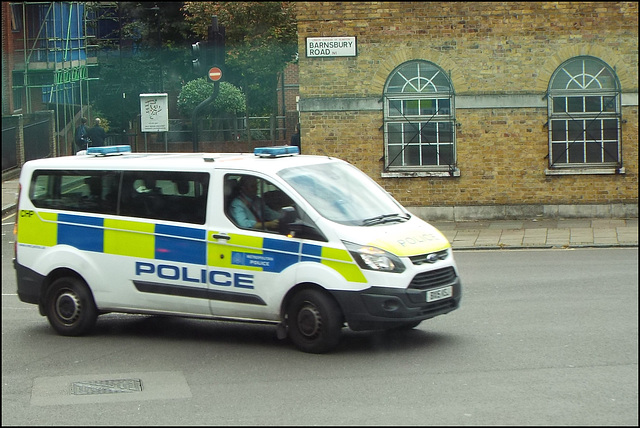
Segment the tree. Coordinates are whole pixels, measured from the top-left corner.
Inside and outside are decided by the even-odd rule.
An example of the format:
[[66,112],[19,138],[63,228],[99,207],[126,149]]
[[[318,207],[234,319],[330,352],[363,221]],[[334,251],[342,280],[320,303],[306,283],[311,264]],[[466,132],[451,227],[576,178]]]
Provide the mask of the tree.
[[93,109],[103,111],[112,124],[114,131],[127,129],[140,112],[139,94],[144,93],[167,92],[171,95],[179,93],[183,82],[191,77],[190,54],[187,47],[194,36],[184,18],[182,10],[182,2],[163,2],[151,3],[129,2],[88,2],[87,6],[92,15],[96,17],[96,21],[89,21],[88,25],[92,25],[100,48],[98,66],[99,80],[91,83],[91,92]]
[[[234,124],[237,114],[245,112],[245,98],[241,90],[230,83],[226,82],[220,82],[219,92],[212,104],[208,105],[203,113],[202,118],[210,119],[208,129],[213,130],[213,133],[208,136],[214,140],[227,140],[235,138],[237,130]],[[177,103],[178,110],[183,114],[190,117],[197,106],[212,95],[215,85],[208,81],[207,78],[202,77],[188,82],[183,88],[178,98]]]
[[182,9],[183,2],[172,2],[162,1],[160,2],[117,2],[120,9],[119,15],[123,17],[122,30],[124,37],[130,39],[135,39],[142,45],[146,47],[165,48],[184,48],[189,40],[195,36],[191,29],[189,24],[185,21]]
[[128,130],[129,124],[140,112],[140,104],[139,95],[143,93],[151,93],[160,92],[159,71],[158,59],[147,52],[134,56],[129,56],[121,59],[115,58],[107,58],[100,61],[99,68],[99,80],[92,85],[91,92],[94,108],[104,112],[112,124],[114,130]]
[[274,112],[277,105],[276,93],[278,76],[297,53],[297,29],[293,4],[289,2],[185,2],[183,8],[186,22],[191,25],[191,30],[203,40],[207,38],[212,16],[217,16],[219,25],[225,25],[226,39],[226,67],[225,80],[243,88],[249,101],[247,107],[250,113],[256,115]]
[[[221,82],[219,92],[216,98],[204,115],[206,117],[213,117],[222,116],[227,114],[236,115],[245,111],[244,94],[236,87],[230,83],[226,82]],[[178,97],[177,104],[179,112],[189,118],[196,107],[213,93],[214,85],[203,77],[191,81],[186,84]]]

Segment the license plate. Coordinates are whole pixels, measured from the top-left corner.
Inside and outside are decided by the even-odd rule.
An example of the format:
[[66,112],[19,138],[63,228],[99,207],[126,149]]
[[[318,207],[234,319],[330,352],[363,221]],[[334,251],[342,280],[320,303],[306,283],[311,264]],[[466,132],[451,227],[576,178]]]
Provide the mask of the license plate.
[[453,287],[451,286],[441,288],[427,291],[426,296],[426,302],[432,302],[448,298],[452,296]]

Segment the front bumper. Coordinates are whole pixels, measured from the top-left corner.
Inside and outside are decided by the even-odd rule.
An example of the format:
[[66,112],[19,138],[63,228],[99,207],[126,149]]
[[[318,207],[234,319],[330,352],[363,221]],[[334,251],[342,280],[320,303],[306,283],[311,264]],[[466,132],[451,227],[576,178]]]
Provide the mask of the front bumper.
[[[342,309],[350,329],[355,331],[389,329],[424,320],[453,311],[459,307],[461,296],[461,283],[458,276],[450,284],[453,288],[452,297],[432,302],[426,303],[426,290],[410,289],[398,289],[386,287],[372,287],[358,292],[338,291],[332,292]],[[442,288],[441,284],[434,288]]]

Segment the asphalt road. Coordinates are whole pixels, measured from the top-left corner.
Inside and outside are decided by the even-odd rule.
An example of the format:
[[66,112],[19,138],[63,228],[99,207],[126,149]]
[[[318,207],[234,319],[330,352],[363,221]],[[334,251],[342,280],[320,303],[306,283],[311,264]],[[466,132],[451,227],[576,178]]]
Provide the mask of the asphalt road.
[[112,314],[100,318],[92,336],[69,338],[55,335],[35,306],[21,303],[15,294],[12,225],[2,222],[2,425],[512,425],[638,425],[638,248],[559,250],[505,250],[456,252],[463,285],[461,309],[425,322],[413,331],[402,333],[357,333],[347,330],[336,352],[323,355],[306,354],[275,338],[275,327],[197,320]]

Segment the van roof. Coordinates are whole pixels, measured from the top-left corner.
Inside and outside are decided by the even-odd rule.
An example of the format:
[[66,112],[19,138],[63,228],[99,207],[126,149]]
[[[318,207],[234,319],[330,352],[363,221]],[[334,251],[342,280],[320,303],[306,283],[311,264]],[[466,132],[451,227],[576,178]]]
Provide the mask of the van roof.
[[35,160],[26,163],[22,169],[65,169],[88,170],[155,170],[178,171],[209,171],[220,168],[248,171],[275,172],[285,168],[337,161],[338,159],[325,156],[297,155],[299,154],[276,157],[268,157],[258,156],[251,153],[122,153],[117,155],[101,156],[83,154]]

